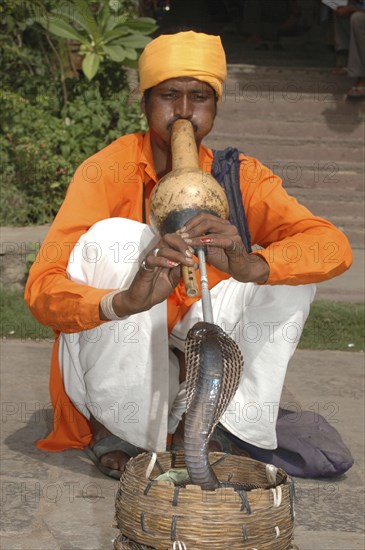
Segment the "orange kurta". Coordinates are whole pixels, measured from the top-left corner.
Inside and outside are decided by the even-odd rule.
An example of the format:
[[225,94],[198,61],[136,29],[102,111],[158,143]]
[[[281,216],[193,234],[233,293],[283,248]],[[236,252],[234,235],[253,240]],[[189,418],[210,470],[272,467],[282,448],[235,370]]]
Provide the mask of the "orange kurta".
[[[145,195],[147,216],[149,195],[157,180],[154,168],[149,134],[136,133],[122,137],[87,160],[77,169],[64,201],[32,267],[25,291],[25,298],[34,316],[43,324],[52,327],[56,334],[51,366],[50,391],[55,414],[53,432],[45,439],[37,442],[38,448],[50,451],[59,451],[68,448],[81,448],[89,444],[91,437],[90,423],[73,405],[64,390],[58,359],[58,332],[72,333],[93,328],[103,323],[99,318],[99,303],[102,296],[113,289],[96,289],[70,281],[66,275],[66,268],[73,248],[82,234],[98,221],[112,217],[123,217],[142,222],[142,202]],[[351,265],[352,255],[348,241],[344,234],[329,222],[313,215],[284,190],[278,177],[255,159],[241,155],[241,190],[252,242],[264,248],[253,253],[262,255],[269,264],[270,274],[266,284],[300,284],[324,281],[342,273]],[[168,299],[168,320],[170,330],[196,299],[187,297],[182,282]],[[211,150],[201,145],[199,153],[200,166],[206,171],[210,172],[213,158]],[[209,266],[209,283],[211,287],[230,276]]]

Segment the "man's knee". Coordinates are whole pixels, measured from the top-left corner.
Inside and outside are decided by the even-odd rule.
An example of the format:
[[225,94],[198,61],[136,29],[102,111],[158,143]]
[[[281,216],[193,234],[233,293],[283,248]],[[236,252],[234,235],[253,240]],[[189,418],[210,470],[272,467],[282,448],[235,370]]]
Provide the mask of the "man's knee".
[[139,268],[140,259],[156,237],[148,226],[139,222],[123,218],[110,218],[100,221],[95,224],[85,233],[80,238],[73,250],[68,263],[67,272],[70,279],[83,284],[87,284],[99,288],[128,288]]
[[139,222],[125,218],[117,217],[103,219],[97,222],[88,230],[86,234],[92,236],[96,234],[102,237],[110,238],[114,237],[119,234],[120,231],[123,236],[124,232],[129,231],[133,232],[136,231],[140,232],[146,226],[140,222]]

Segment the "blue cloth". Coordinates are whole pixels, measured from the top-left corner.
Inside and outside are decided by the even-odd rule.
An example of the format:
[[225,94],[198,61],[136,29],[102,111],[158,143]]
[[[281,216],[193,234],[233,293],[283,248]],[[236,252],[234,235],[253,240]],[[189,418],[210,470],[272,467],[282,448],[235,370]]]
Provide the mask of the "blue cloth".
[[251,252],[251,239],[247,221],[244,209],[242,196],[240,188],[240,168],[239,151],[235,148],[228,147],[222,151],[213,150],[213,156],[212,175],[220,184],[223,188],[227,197],[229,208],[229,221],[236,226],[240,235],[247,252]]
[[270,463],[285,470],[289,475],[304,478],[335,477],[343,474],[352,466],[354,461],[350,452],[336,429],[328,423],[324,417],[311,411],[291,411],[280,408],[276,427],[277,433],[278,447],[274,450],[269,450],[256,447],[236,438],[232,434],[228,434],[235,444],[248,452],[252,458],[266,463]]

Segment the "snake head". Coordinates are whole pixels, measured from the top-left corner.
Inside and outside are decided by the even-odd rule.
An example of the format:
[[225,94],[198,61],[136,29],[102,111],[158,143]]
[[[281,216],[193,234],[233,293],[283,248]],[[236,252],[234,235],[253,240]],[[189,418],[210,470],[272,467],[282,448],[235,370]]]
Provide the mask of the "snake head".
[[204,340],[212,338],[216,340],[223,331],[218,325],[206,322],[197,322],[189,331],[187,337],[188,339],[192,339],[200,341],[200,340]]

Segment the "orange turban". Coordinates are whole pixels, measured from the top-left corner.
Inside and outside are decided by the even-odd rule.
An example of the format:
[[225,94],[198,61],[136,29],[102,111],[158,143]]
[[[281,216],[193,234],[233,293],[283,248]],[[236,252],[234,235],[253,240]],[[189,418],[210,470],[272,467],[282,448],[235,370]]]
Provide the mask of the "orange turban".
[[219,99],[222,95],[223,83],[226,77],[226,62],[225,53],[219,36],[210,35],[189,31],[168,35],[161,35],[149,43],[145,48],[139,59],[140,87],[142,93],[147,89],[171,78],[184,77],[190,77],[207,83],[213,87]]

